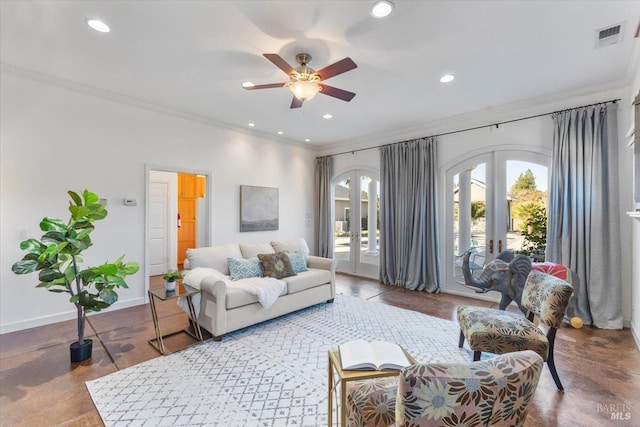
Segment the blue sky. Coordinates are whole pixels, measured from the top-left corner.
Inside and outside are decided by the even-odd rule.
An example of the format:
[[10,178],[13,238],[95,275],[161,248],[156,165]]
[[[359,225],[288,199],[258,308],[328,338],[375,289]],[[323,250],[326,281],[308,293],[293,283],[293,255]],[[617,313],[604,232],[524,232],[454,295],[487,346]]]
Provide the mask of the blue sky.
[[[534,163],[522,161],[509,160],[507,163],[507,192],[515,182],[520,174],[529,169],[533,172],[538,190],[547,191],[548,183],[548,168]],[[477,179],[483,182],[486,182],[486,171],[485,164],[483,163],[477,166],[472,172],[472,178]]]

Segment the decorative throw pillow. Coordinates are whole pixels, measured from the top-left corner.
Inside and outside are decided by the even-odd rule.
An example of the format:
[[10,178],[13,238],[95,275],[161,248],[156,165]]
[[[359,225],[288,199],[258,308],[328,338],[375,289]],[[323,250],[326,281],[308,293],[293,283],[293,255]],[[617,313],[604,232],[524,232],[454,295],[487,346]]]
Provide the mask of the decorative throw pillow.
[[279,252],[272,254],[257,254],[263,268],[265,276],[279,279],[295,275],[289,258],[286,252]]
[[292,267],[294,273],[298,273],[303,272],[308,270],[303,254],[299,250],[294,252],[287,252],[287,254],[291,263]]
[[264,277],[261,261],[257,258],[242,259],[228,258],[227,261],[229,267],[230,277],[232,281],[254,277]]
[[300,238],[295,240],[287,242],[278,242],[272,241],[271,244],[275,252],[282,252],[280,251],[291,252],[300,251],[304,258],[306,262],[309,257],[310,251],[306,242],[303,238]]

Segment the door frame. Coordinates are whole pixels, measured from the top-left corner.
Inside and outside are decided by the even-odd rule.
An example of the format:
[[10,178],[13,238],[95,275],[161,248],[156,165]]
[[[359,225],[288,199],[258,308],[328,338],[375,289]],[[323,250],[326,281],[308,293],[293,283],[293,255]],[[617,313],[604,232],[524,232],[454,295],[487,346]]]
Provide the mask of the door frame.
[[[332,178],[331,185],[332,193],[331,197],[332,203],[332,217],[335,210],[335,197],[334,190],[337,183],[346,178],[352,178],[359,188],[360,185],[359,177],[368,176],[374,179],[379,183],[380,181],[380,172],[370,167],[356,167],[337,174]],[[377,279],[379,275],[379,262],[378,268],[375,274],[368,274],[359,267],[361,264],[360,259],[361,225],[358,225],[359,230],[357,239],[353,240],[352,236],[350,240],[350,267],[348,271],[340,271],[352,275]],[[357,199],[357,203],[354,204],[352,196],[350,194],[350,204],[349,208],[350,212],[351,224],[353,223],[353,219],[357,217],[360,222],[362,217],[361,206],[361,193],[362,189],[358,188]],[[332,248],[335,248],[335,232],[332,232],[331,239]],[[353,247],[357,245],[358,249],[358,254],[356,259],[353,255]],[[336,222],[334,217],[332,219],[332,223]],[[353,189],[350,186],[350,191]]]
[[[514,160],[527,161],[544,165],[545,161],[550,175],[551,150],[540,147],[529,147],[520,145],[509,144],[505,145],[494,145],[476,149],[456,158],[445,164],[440,169],[441,190],[440,203],[445,220],[445,232],[440,234],[440,259],[444,261],[444,267],[441,271],[442,292],[465,296],[488,301],[499,301],[500,295],[494,292],[479,294],[470,290],[466,292],[463,286],[455,284],[452,267],[453,245],[453,215],[450,215],[450,208],[453,204],[453,176],[464,168],[480,163],[486,162],[486,176],[487,182],[506,181],[506,167],[498,167],[497,165],[508,160]],[[506,212],[494,211],[498,197],[504,196],[506,199],[506,188],[486,192],[486,232],[487,240],[493,239],[497,241],[497,233],[494,226],[500,222],[506,223]],[[488,262],[499,253],[495,249],[493,254],[486,253]],[[502,237],[506,240],[506,231]]]
[[206,177],[206,218],[205,232],[206,240],[205,245],[210,245],[213,240],[212,229],[211,225],[213,221],[212,215],[213,211],[212,193],[213,171],[154,164],[145,164],[145,198],[144,237],[144,263],[145,291],[144,293],[145,303],[149,302],[148,292],[150,284],[149,228],[150,219],[149,216],[149,198],[150,170],[176,173],[185,173],[197,175],[202,175]]

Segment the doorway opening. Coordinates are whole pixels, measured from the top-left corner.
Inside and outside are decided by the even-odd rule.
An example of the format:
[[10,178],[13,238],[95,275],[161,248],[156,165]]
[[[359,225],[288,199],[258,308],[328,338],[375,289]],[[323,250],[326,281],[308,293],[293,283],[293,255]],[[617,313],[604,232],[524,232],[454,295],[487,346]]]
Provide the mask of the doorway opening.
[[182,269],[187,249],[196,247],[209,246],[211,239],[211,172],[205,171],[189,170],[158,166],[147,166],[147,191],[145,241],[146,285],[148,290],[150,277],[160,275],[173,269]]

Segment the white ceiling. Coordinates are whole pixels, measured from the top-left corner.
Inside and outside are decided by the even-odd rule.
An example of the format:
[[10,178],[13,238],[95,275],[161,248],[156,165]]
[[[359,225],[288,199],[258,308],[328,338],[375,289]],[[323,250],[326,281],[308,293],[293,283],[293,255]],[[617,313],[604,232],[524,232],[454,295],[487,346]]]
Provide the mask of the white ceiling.
[[[0,58],[6,69],[28,73],[34,71],[56,79],[62,79],[227,126],[241,128],[299,142],[309,137],[314,146],[337,146],[393,133],[458,115],[537,98],[587,90],[628,86],[638,65],[640,39],[634,38],[640,14],[640,1],[396,1],[394,14],[378,21],[369,15],[370,1],[129,1],[1,1]],[[350,103],[319,94],[300,109],[290,110],[291,95],[287,88],[245,91],[240,84],[247,79],[259,84],[287,81],[287,76],[263,57],[261,53],[278,53],[293,66],[296,52],[309,52],[313,57],[312,67],[318,69],[348,56],[357,63],[358,68],[328,80],[327,84],[358,93]],[[595,49],[595,30],[624,22],[623,42],[605,48]],[[112,28],[108,35],[92,31],[84,22],[91,17],[99,17]],[[454,73],[457,80],[446,85],[439,82],[440,75]],[[330,121],[320,118],[326,112],[335,115]],[[246,127],[250,121],[257,125],[253,130]]]

